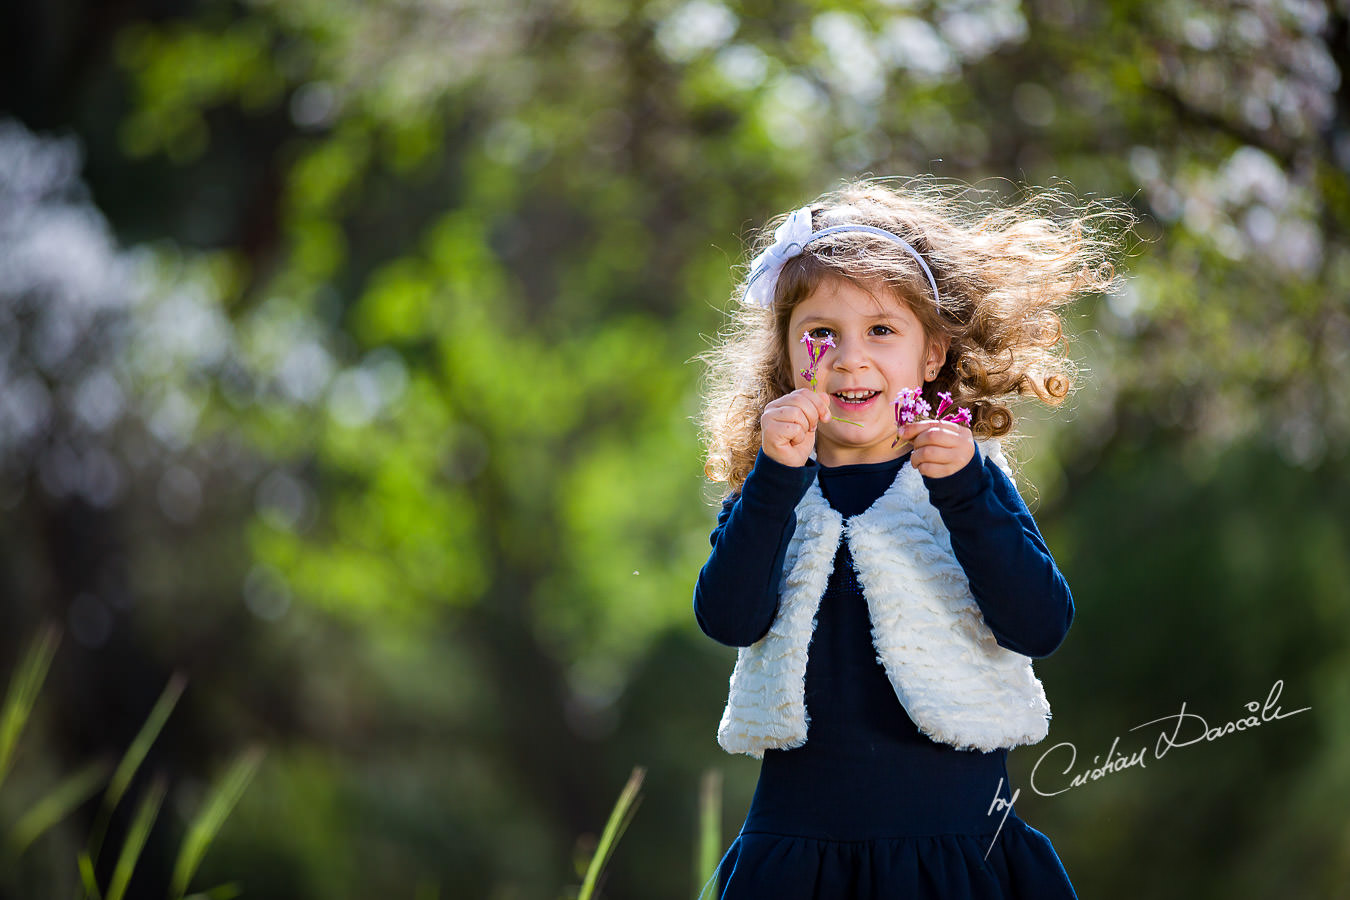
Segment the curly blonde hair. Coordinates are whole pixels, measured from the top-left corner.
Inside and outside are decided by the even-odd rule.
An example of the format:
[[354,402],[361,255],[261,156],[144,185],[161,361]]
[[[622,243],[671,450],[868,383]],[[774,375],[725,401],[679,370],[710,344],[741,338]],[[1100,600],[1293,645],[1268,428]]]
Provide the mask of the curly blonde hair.
[[[866,179],[849,183],[811,203],[813,231],[844,223],[872,225],[901,237],[921,253],[934,275],[942,302],[934,304],[931,286],[916,261],[900,244],[865,232],[841,232],[816,240],[782,266],[769,309],[742,305],[745,279],[736,287],[731,325],[701,358],[707,366],[700,423],[706,451],[705,473],[712,482],[726,482],[725,496],[739,490],[752,467],[761,443],[760,417],[767,403],[794,390],[787,331],[793,309],[828,279],[845,279],[866,288],[885,286],[913,310],[929,340],[949,341],[947,356],[936,378],[924,386],[924,397],[936,408],[938,392],[950,392],[955,403],[971,408],[973,432],[980,438],[1005,436],[1014,428],[1010,400],[1031,396],[1053,407],[1064,401],[1073,385],[1074,367],[1065,352],[1065,335],[1058,310],[1081,295],[1111,291],[1118,277],[1110,258],[1135,219],[1124,206],[1105,201],[1081,203],[1057,190],[1031,193],[1013,206],[971,203],[965,186],[915,178],[896,186]],[[773,232],[787,216],[778,216],[759,232],[752,244],[754,254],[773,243]]]

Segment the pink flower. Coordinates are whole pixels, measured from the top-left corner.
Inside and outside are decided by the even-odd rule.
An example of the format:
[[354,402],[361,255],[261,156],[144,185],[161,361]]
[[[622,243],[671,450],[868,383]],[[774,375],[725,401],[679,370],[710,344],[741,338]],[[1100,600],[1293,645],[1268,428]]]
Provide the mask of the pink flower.
[[903,388],[898,394],[894,402],[897,426],[910,423],[928,418],[932,408],[922,397],[918,389]]
[[[947,413],[953,404],[950,392],[938,392],[940,401],[937,411],[933,413],[930,405],[921,395],[920,388],[904,388],[898,393],[894,402],[897,432],[903,425],[925,420],[946,421],[969,427],[972,420],[970,409],[961,406],[954,413]],[[898,434],[891,447],[897,446],[901,441]]]
[[940,398],[939,406],[935,414],[935,418],[942,419],[944,413],[952,404],[952,400],[950,392],[939,392],[937,396]]
[[801,371],[801,375],[810,382],[811,389],[815,391],[817,382],[817,369],[820,362],[827,350],[836,346],[833,338],[827,335],[818,341],[810,336],[810,332],[803,332],[800,342],[807,344],[810,364],[807,368]]

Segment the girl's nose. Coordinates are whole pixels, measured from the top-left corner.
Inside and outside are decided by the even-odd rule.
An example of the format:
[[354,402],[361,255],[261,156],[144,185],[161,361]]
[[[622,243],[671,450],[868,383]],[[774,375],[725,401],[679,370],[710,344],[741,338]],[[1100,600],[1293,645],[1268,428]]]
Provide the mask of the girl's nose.
[[832,367],[837,370],[844,371],[855,371],[866,366],[867,362],[865,351],[860,342],[846,339],[839,339],[834,352]]

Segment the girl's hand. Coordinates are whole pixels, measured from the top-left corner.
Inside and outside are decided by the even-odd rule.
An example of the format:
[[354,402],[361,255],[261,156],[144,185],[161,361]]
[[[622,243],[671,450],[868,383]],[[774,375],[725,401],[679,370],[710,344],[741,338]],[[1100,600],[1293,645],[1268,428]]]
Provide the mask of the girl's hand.
[[829,401],[825,394],[806,388],[800,388],[767,404],[761,416],[762,445],[765,455],[784,465],[798,468],[805,465],[814,448],[817,424],[830,419]]
[[962,469],[974,457],[975,445],[972,431],[969,427],[946,421],[925,420],[904,425],[898,430],[900,438],[911,442],[914,447],[910,460],[911,465],[922,475],[933,478],[946,477]]

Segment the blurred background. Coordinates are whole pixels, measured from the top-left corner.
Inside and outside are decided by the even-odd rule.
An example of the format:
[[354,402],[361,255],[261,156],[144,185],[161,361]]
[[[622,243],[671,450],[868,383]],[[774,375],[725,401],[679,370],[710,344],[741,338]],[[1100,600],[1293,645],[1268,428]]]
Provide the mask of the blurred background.
[[[1012,753],[1020,815],[1052,838],[1083,898],[1350,898],[1350,482],[1345,445],[1350,432],[1350,5],[1344,0],[1030,0],[722,2],[715,0],[19,0],[0,11],[0,670],[7,683],[45,622],[60,626],[61,641],[0,793],[0,831],[71,771],[124,752],[176,671],[187,685],[127,796],[158,775],[167,793],[126,896],[162,897],[186,829],[230,763],[254,746],[266,754],[192,884],[237,883],[246,898],[565,897],[633,765],[648,768],[642,801],[611,862],[604,897],[685,899],[697,894],[696,809],[701,774],[723,775],[722,847],[741,824],[758,768],[723,753],[713,739],[735,653],[697,631],[690,597],[716,511],[694,427],[702,353],[722,324],[749,229],[852,176],[930,173],[975,184],[991,200],[1036,184],[1130,203],[1141,223],[1127,245],[1125,289],[1071,309],[1068,321],[1081,387],[1060,411],[1019,410],[1021,485],[1074,591],[1079,614],[1063,648],[1037,665],[1056,713],[1049,742]],[[1043,798],[1026,781],[1043,750],[1066,740],[1087,760],[1152,745],[1158,731],[1131,728],[1185,709],[1221,726],[1283,679],[1282,708],[1310,710]],[[98,804],[89,800],[0,867],[4,897],[72,896]],[[128,830],[129,800],[112,820],[109,847]]]

